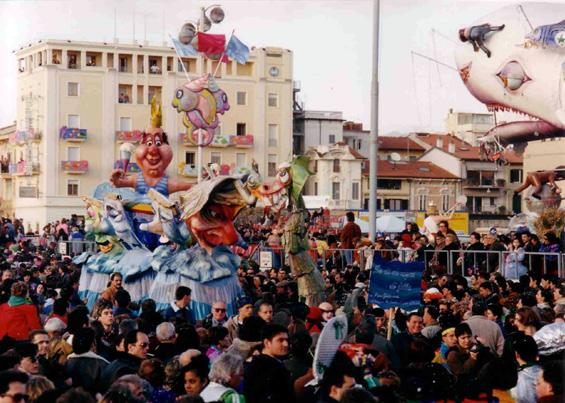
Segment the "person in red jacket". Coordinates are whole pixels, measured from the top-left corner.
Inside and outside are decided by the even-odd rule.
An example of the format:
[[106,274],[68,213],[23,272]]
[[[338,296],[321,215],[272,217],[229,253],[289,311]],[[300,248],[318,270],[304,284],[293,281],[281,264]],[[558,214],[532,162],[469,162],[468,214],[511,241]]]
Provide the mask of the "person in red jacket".
[[17,341],[28,340],[30,331],[34,330],[41,329],[40,321],[37,308],[28,297],[28,286],[23,282],[15,282],[11,288],[11,295],[7,303],[0,305],[0,340],[7,336]]

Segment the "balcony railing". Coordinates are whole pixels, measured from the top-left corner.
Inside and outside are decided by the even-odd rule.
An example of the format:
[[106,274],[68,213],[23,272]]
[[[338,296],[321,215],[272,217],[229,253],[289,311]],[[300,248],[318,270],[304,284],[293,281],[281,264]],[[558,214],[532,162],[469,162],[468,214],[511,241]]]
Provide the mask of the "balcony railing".
[[22,144],[28,141],[41,141],[41,132],[33,130],[29,131],[17,131],[9,136],[9,143],[14,144]]
[[[137,163],[130,162],[128,165],[127,169],[127,173],[138,173],[141,171]],[[114,164],[114,169],[124,170],[123,169],[123,161],[121,160],[116,160]]]
[[179,167],[178,174],[182,176],[189,177],[197,177],[197,170],[194,164],[179,163]]
[[80,160],[78,161],[61,161],[61,167],[62,171],[71,174],[83,174],[88,172],[88,161],[86,160]]
[[467,179],[463,181],[463,187],[468,188],[477,188],[481,189],[496,188],[500,188],[504,187],[505,183],[505,179],[498,179],[494,181],[480,181],[477,179]]
[[246,148],[253,147],[254,143],[254,136],[250,134],[246,134],[248,135],[240,136],[232,136],[232,142],[236,147],[241,148]]
[[63,126],[60,130],[59,135],[60,139],[65,140],[71,142],[83,142],[87,140],[87,129],[74,128],[70,128]]
[[121,142],[126,142],[137,143],[141,142],[141,141],[143,137],[143,132],[139,130],[134,130],[132,131],[116,131],[115,133],[115,137],[116,141]]
[[209,145],[212,147],[227,147],[232,145],[232,137],[234,136],[226,135],[215,135],[213,140],[211,144]]
[[[227,147],[248,148],[253,147],[254,143],[254,136],[252,135],[236,136],[238,135],[225,135],[223,134],[214,136],[212,143],[208,146],[213,147]],[[189,141],[189,135],[186,133],[178,133],[184,146],[197,146],[193,142]],[[192,137],[195,138],[196,134]]]
[[25,175],[33,175],[39,173],[39,163],[34,163],[25,161],[21,161],[17,163],[12,163],[8,165],[8,173],[12,175],[18,175],[22,176]]

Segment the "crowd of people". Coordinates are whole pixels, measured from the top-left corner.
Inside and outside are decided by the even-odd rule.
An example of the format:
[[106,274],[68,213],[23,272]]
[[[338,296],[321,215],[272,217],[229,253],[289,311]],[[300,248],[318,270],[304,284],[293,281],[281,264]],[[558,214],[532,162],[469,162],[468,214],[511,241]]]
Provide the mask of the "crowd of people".
[[[454,233],[442,224],[433,244],[411,223],[397,238],[380,234],[374,244],[364,240],[351,219],[338,234],[311,232],[311,256],[318,261],[325,284],[325,300],[318,306],[309,307],[299,301],[297,285],[283,256],[270,271],[261,270],[252,258],[244,258],[237,271],[244,294],[237,302],[237,311],[230,315],[227,301],[216,301],[205,320],[195,320],[191,307],[191,289],[179,285],[168,309],[158,312],[151,298],[136,303],[122,286],[122,276],[115,272],[91,311],[77,295],[81,268],[60,253],[53,239],[41,244],[21,236],[23,223],[4,219],[0,255],[0,402],[245,402],[393,402],[414,401],[563,402],[565,335],[565,281],[550,270],[544,259],[518,261],[527,269],[505,278],[498,259],[490,264],[466,255],[455,257],[461,271],[449,274],[435,250],[446,249]],[[424,260],[421,308],[412,312],[381,308],[368,303],[370,263],[360,258],[370,249],[387,259]],[[322,379],[314,379],[314,353],[321,333],[335,315],[346,315],[349,332],[330,365],[324,368]],[[492,232],[483,237],[473,233],[466,249],[490,248],[493,243],[518,255],[532,246],[535,235],[529,233],[512,235],[507,240]],[[266,215],[260,224],[238,223],[238,228],[245,242],[282,248],[277,225]],[[48,236],[57,237],[82,225],[76,217],[50,226]],[[341,248],[351,250],[351,254],[333,250]]]

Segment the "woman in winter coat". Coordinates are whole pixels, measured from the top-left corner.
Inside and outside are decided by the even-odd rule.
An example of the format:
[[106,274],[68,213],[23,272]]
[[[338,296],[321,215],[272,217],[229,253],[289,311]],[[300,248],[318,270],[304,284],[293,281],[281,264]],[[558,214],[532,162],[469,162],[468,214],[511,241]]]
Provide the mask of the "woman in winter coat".
[[33,330],[41,329],[40,321],[37,308],[28,297],[28,286],[23,282],[17,282],[11,285],[11,295],[8,301],[0,306],[0,340],[7,336],[17,341],[21,341],[28,340],[29,333]]
[[527,268],[523,264],[525,253],[522,243],[519,239],[514,239],[509,247],[509,253],[506,255],[504,267],[504,277],[511,280],[518,281],[521,276],[527,273]]

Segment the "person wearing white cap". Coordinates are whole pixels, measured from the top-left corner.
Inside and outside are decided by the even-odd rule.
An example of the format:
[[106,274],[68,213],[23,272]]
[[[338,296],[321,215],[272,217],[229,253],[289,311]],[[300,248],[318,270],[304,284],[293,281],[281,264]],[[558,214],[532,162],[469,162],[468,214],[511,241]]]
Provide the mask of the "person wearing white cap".
[[51,318],[44,324],[44,330],[47,331],[50,341],[49,350],[50,348],[50,355],[48,358],[56,357],[58,356],[57,360],[62,366],[66,361],[66,357],[73,352],[71,345],[64,340],[63,340],[62,336],[67,326],[61,319],[57,318]]
[[322,321],[324,324],[326,323],[335,316],[335,310],[333,306],[328,302],[323,302],[319,304],[318,308],[321,310],[322,314]]

